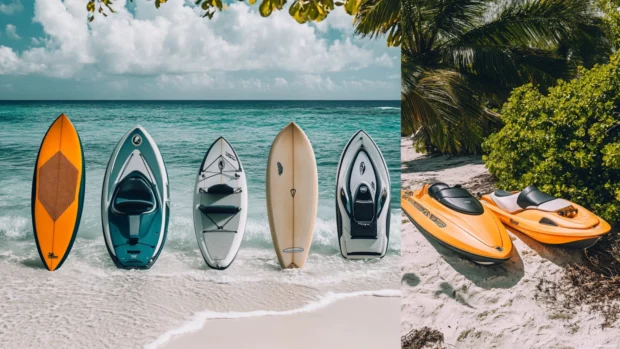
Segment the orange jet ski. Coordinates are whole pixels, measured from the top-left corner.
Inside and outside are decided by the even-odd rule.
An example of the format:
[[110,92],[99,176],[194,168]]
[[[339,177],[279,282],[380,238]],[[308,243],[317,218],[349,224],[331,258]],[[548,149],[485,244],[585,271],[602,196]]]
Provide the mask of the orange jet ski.
[[481,197],[482,204],[495,214],[504,224],[521,232],[542,243],[580,249],[587,248],[597,242],[600,237],[608,233],[611,229],[609,224],[584,208],[567,200],[555,197],[542,192],[534,186],[529,186],[520,192],[510,192],[499,190]]
[[412,194],[403,191],[401,198],[401,206],[404,212],[416,227],[422,232],[431,236],[447,247],[479,264],[488,265],[506,261],[512,255],[512,242],[505,228],[497,217],[483,207],[481,203],[466,190],[458,185],[451,187],[443,183],[427,184]]

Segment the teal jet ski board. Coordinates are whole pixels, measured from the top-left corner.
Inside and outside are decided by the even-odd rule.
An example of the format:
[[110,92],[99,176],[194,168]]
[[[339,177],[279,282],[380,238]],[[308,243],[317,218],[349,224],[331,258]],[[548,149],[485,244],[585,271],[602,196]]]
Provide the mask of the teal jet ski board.
[[145,129],[137,126],[122,137],[111,155],[104,178],[101,204],[103,232],[108,252],[117,267],[128,269],[148,269],[155,263],[165,243],[169,218],[169,183],[165,165],[157,145]]

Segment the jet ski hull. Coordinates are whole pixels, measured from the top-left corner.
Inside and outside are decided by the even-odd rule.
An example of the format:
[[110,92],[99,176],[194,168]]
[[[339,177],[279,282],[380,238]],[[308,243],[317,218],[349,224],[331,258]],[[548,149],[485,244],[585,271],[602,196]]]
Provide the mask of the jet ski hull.
[[148,269],[154,264],[162,250],[166,239],[169,217],[169,188],[167,172],[159,150],[150,135],[141,126],[137,126],[123,136],[112,153],[106,171],[102,191],[102,222],[104,238],[110,257],[118,268],[131,269]]
[[379,148],[369,135],[362,130],[358,130],[351,138],[345,147],[339,161],[336,183],[336,210],[339,245],[342,256],[349,259],[363,259],[382,258],[387,252],[389,241],[390,217],[390,180],[387,166]]
[[488,265],[504,262],[511,257],[513,247],[512,242],[501,222],[491,213],[485,210],[475,213],[463,213],[446,206],[428,194],[429,185],[427,183],[423,188],[413,193],[404,192],[401,196],[401,206],[403,211],[412,223],[424,234],[431,237],[446,247],[462,256],[479,264]]
[[[611,226],[605,221],[597,217],[593,213],[574,203],[570,203],[577,211],[577,216],[573,218],[567,218],[561,216],[555,212],[550,212],[538,210],[533,208],[529,209],[524,209],[514,213],[509,213],[498,206],[494,201],[490,194],[482,196],[481,200],[482,204],[492,212],[507,226],[525,234],[535,240],[545,244],[578,249],[588,248],[596,243],[600,238],[611,230]],[[540,222],[547,222],[547,225]]]
[[491,265],[501,263],[505,261],[506,259],[489,258],[481,255],[471,253],[448,244],[441,240],[436,237],[432,234],[427,231],[422,227],[410,216],[405,212],[405,214],[407,217],[418,230],[425,235],[431,238],[432,240],[437,242],[446,248],[478,264],[485,265]]

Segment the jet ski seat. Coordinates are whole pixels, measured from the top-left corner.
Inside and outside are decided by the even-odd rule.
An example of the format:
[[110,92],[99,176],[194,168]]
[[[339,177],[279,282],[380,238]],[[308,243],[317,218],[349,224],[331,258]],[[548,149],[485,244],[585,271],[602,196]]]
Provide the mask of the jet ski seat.
[[430,186],[428,190],[430,196],[434,198],[436,198],[437,193],[442,190],[445,189],[450,188],[447,184],[443,183],[435,183]]
[[428,190],[430,196],[441,203],[443,205],[455,211],[466,214],[475,215],[480,215],[484,213],[484,209],[481,203],[466,190],[462,188],[458,185],[451,187],[444,183],[437,183],[430,186]]
[[544,203],[557,199],[550,195],[544,193],[540,191],[537,187],[533,186],[529,186],[522,190],[519,194],[517,198],[517,204],[522,208],[526,208],[532,206],[538,207]]
[[202,194],[228,195],[230,195],[236,193],[241,193],[243,189],[239,188],[234,188],[225,183],[223,184],[216,184],[212,186],[211,186],[205,190],[202,188],[199,189]]
[[372,197],[369,187],[365,184],[361,184],[358,188],[355,194],[353,209],[353,216],[355,221],[359,224],[367,225],[371,223],[375,218],[375,203]]
[[138,243],[142,229],[141,230],[143,219],[146,223],[152,218],[148,215],[156,210],[157,205],[152,186],[145,176],[142,172],[134,171],[125,177],[117,186],[112,198],[111,213],[118,216],[123,216],[127,217],[129,225],[128,233],[125,237],[130,245],[134,245]]
[[370,189],[367,183],[363,182],[358,186],[353,199],[353,210],[351,224],[351,235],[352,239],[377,239],[377,221],[375,216],[376,210],[376,204],[372,197]]
[[130,216],[137,216],[152,212],[156,208],[155,196],[150,185],[146,180],[143,175],[139,173],[134,173],[124,178],[118,185],[113,197],[112,211],[116,214]]
[[514,194],[506,191],[498,190],[490,194],[491,199],[496,203],[499,208],[506,212],[513,213],[523,210],[517,203],[519,193]]
[[525,189],[518,193],[511,193],[501,190],[496,191],[490,195],[491,199],[503,210],[510,213],[514,213],[526,209],[538,209],[543,211],[554,212],[573,206],[570,202],[542,192],[536,186],[528,186]]

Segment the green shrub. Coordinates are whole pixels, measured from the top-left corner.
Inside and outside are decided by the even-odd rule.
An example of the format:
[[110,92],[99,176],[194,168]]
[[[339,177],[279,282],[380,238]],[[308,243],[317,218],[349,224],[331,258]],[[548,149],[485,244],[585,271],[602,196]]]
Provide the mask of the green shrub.
[[483,158],[489,171],[498,178],[498,187],[509,190],[521,189],[529,185],[535,185],[545,192],[573,201],[586,207],[610,222],[620,222],[620,54],[611,57],[609,64],[596,66],[590,70],[580,68],[578,78],[567,82],[562,80],[544,96],[531,84],[515,89],[501,111],[505,126],[498,132],[490,136],[483,144],[483,149],[486,154]]

